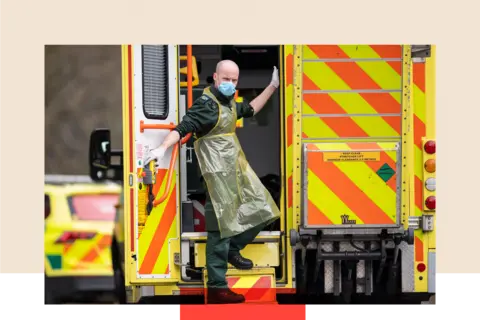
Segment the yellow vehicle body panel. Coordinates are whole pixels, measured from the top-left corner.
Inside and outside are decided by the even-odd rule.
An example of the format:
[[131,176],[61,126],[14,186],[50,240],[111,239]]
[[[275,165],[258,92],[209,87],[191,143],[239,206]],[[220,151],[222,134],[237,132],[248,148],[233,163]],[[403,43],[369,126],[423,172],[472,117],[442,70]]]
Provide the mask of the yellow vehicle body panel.
[[400,226],[400,205],[397,196],[400,180],[396,173],[400,170],[400,155],[398,143],[383,143],[371,142],[358,143],[353,142],[349,143],[306,143],[304,148],[305,164],[304,176],[308,182],[305,193],[304,228],[327,228],[355,226],[373,226],[396,227]]
[[124,198],[123,189],[119,197],[119,202],[116,206],[116,213],[114,227],[114,235],[116,240],[118,244],[124,245],[125,241],[125,237],[124,218]]
[[87,184],[63,185],[62,186],[50,185],[45,185],[44,193],[50,197],[51,214],[45,221],[45,236],[44,240],[45,264],[45,272],[48,277],[79,276],[109,276],[113,275],[111,260],[110,246],[114,225],[113,214],[111,220],[86,221],[78,219],[76,215],[72,213],[72,203],[69,197],[108,194],[114,195],[107,203],[113,207],[109,209],[113,212],[115,204],[121,191],[121,187],[117,185]]
[[[403,64],[400,59],[409,50],[408,46],[366,45],[304,45],[300,46],[285,46],[286,78],[285,106],[287,161],[287,222],[290,218],[294,228],[301,225],[302,205],[316,210],[318,222],[330,223],[318,206],[329,212],[348,212],[351,220],[362,221],[345,203],[351,200],[350,194],[341,197],[326,186],[324,182],[310,171],[302,172],[302,143],[335,143],[347,140],[358,142],[383,142],[403,138],[402,159],[403,174],[400,178],[402,183],[401,203],[402,207],[401,222],[404,228],[408,228],[409,217],[422,217],[426,214],[424,202],[426,195],[434,195],[434,192],[426,192],[425,185],[423,149],[422,141],[435,140],[435,46],[431,46],[430,57]],[[406,272],[413,272],[414,292],[428,292],[429,262],[435,247],[435,231],[425,231],[420,228],[415,230],[413,263]],[[301,188],[303,176],[308,186],[307,201],[303,201]],[[382,201],[393,193],[386,188],[384,196],[371,194],[376,201]],[[329,202],[321,201],[313,194],[330,194]],[[344,179],[360,173],[344,170],[340,176]],[[367,185],[358,175],[356,185],[360,191]],[[419,265],[426,265],[426,269],[419,272]],[[409,94],[401,95],[402,88]],[[370,59],[384,59],[374,61]]]

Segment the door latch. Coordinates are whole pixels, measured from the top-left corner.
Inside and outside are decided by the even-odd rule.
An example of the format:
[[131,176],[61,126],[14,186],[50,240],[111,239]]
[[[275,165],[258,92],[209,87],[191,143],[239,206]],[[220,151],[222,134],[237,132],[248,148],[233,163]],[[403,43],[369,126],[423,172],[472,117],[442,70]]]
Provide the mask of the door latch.
[[153,209],[153,203],[155,199],[155,195],[153,193],[153,186],[155,185],[156,181],[156,169],[155,164],[156,166],[156,162],[155,159],[144,166],[142,174],[143,176],[143,182],[147,187],[148,192],[147,195],[147,215],[149,215]]
[[191,147],[186,147],[186,162],[189,163],[193,163],[193,149],[195,148]]

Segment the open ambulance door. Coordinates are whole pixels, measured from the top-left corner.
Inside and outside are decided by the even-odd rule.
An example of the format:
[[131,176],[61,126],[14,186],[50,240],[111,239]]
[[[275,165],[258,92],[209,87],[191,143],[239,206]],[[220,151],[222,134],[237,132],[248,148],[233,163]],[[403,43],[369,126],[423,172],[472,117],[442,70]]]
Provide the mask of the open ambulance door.
[[136,284],[148,284],[175,283],[179,281],[179,269],[175,266],[174,257],[179,257],[179,176],[178,145],[168,149],[160,164],[160,169],[156,172],[153,166],[144,166],[143,160],[147,150],[159,146],[168,133],[178,124],[178,69],[178,45],[122,45],[123,132],[124,166],[125,227],[125,276],[127,285]]

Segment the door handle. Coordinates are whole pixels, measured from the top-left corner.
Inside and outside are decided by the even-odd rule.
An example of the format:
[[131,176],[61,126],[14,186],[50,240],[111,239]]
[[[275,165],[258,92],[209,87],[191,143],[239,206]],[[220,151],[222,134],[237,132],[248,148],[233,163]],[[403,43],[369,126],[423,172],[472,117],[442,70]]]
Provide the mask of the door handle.
[[189,164],[193,163],[193,149],[195,148],[190,147],[186,147],[186,163],[191,163]]

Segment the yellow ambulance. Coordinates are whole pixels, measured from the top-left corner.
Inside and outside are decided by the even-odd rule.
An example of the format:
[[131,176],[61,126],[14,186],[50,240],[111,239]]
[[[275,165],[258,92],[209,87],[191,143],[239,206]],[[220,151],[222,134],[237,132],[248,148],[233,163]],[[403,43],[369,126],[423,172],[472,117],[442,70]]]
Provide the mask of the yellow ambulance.
[[[435,45],[246,45],[198,46],[160,45],[122,45],[123,112],[123,150],[110,151],[110,130],[98,129],[92,132],[90,158],[92,179],[106,179],[108,170],[114,168],[115,176],[123,182],[123,228],[118,260],[125,261],[120,271],[129,303],[195,296],[201,301],[208,275],[205,266],[205,232],[202,225],[203,203],[205,196],[190,136],[168,150],[157,173],[142,164],[144,149],[157,145],[181,120],[187,109],[209,83],[216,63],[223,59],[232,59],[240,66],[239,97],[250,101],[269,83],[272,66],[279,66],[281,86],[258,115],[239,124],[237,134],[250,165],[263,180],[276,180],[269,188],[276,198],[282,214],[279,223],[268,227],[241,254],[254,261],[255,267],[248,271],[229,269],[227,274],[231,288],[243,292],[248,302],[283,303],[309,296],[310,302],[332,297],[348,302],[370,297],[417,297],[422,301],[435,294],[436,240],[435,232],[436,146],[435,121]],[[110,157],[115,154],[121,156],[120,164],[113,165]]]
[[50,174],[45,176],[45,184],[44,188],[45,206],[44,256],[45,260],[45,302],[51,304],[71,301],[82,296],[93,300],[97,294],[109,293],[115,288],[113,276],[111,252],[112,231],[114,226],[115,207],[118,203],[122,189],[120,185],[111,182],[101,183],[94,183],[88,176],[66,175],[54,175]]

